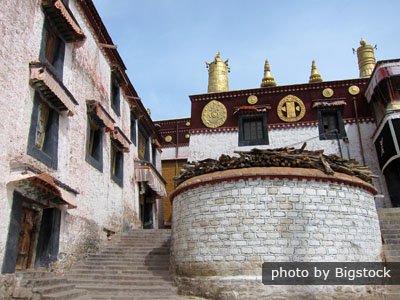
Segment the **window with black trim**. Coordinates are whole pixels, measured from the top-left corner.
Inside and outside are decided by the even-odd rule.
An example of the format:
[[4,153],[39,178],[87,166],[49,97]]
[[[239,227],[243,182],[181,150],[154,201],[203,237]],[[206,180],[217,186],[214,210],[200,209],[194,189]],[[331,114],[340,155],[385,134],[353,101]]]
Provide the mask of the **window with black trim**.
[[267,127],[267,119],[266,114],[256,114],[252,115],[239,115],[239,146],[258,145],[268,145],[269,143]]
[[57,76],[59,80],[62,80],[63,72],[64,61],[65,51],[65,42],[61,39],[59,34],[56,31],[55,27],[51,25],[50,21],[46,19],[44,25],[42,41],[41,49],[40,54],[40,61],[47,64],[53,73]]
[[58,158],[58,138],[59,118],[59,114],[45,102],[38,92],[35,92],[33,108],[31,118],[31,124],[29,132],[27,153],[42,162],[49,167],[57,170]]
[[103,147],[104,127],[103,123],[95,116],[92,114],[88,114],[87,129],[86,152],[86,161],[101,172],[103,171]]
[[111,142],[111,176],[112,180],[122,187],[123,185],[123,172],[124,162],[123,151],[118,143],[112,139]]
[[120,116],[120,83],[116,75],[112,72],[111,75],[111,106],[115,113],[119,116]]
[[138,139],[138,153],[139,159],[147,161],[151,162],[150,161],[150,146],[149,135],[145,129],[141,124],[139,124]]
[[137,136],[136,138],[137,132],[136,127],[137,129],[137,123],[136,125],[137,120],[133,112],[131,112],[131,116],[130,133],[130,137],[132,142],[136,147],[137,140],[136,142]]
[[328,140],[346,137],[346,134],[342,117],[341,109],[331,108],[319,108],[318,111],[319,128],[320,140]]

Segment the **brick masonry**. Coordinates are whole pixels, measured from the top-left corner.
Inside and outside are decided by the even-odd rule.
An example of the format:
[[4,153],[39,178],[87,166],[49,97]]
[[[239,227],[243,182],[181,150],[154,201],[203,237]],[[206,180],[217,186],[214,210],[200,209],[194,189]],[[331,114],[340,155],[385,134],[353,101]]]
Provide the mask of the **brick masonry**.
[[[200,179],[193,178],[193,186],[176,194],[173,203],[172,262],[174,271],[183,289],[194,284],[199,294],[206,295],[212,290],[211,286],[218,287],[229,279],[240,280],[260,281],[262,262],[305,261],[381,261],[381,243],[378,219],[372,193],[362,188],[332,181],[322,182],[312,179],[261,178],[256,176],[251,178],[221,181],[224,171],[219,176],[220,182],[212,181],[211,174]],[[244,177],[252,169],[233,170]],[[268,175],[268,168],[264,168],[264,172]],[[219,281],[213,276],[221,276]],[[213,283],[205,284],[208,280]]]

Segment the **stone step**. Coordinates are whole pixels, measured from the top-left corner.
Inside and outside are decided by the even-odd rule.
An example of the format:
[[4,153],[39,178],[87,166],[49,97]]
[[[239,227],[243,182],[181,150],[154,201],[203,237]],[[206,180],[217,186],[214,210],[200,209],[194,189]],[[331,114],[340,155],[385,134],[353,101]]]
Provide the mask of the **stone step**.
[[111,274],[106,273],[102,274],[71,274],[68,276],[69,280],[69,282],[74,282],[81,279],[86,280],[123,280],[128,281],[128,280],[132,282],[135,281],[139,282],[144,281],[155,280],[160,279],[171,282],[173,278],[169,275],[171,274],[166,273],[162,275],[158,274],[136,274],[132,275],[126,274]]
[[89,261],[87,260],[76,265],[78,266],[89,267],[90,267],[102,265],[104,267],[109,268],[107,267],[115,268],[115,267],[119,268],[123,270],[127,270],[140,269],[140,267],[167,267],[170,265],[169,261],[132,261],[128,262],[113,260],[115,261]]
[[386,238],[388,239],[383,239],[385,240],[385,244],[400,244],[400,239]]
[[389,262],[400,262],[400,256],[385,256],[386,261]]
[[38,286],[33,288],[33,291],[37,292],[43,295],[60,292],[61,291],[69,291],[74,289],[75,287],[75,285],[70,283],[62,283],[58,284],[45,286]]
[[142,271],[140,270],[151,271],[157,271],[161,270],[162,271],[169,270],[169,265],[167,266],[160,266],[156,265],[148,266],[138,265],[140,266],[128,266],[124,268],[121,267],[121,265],[114,265],[102,266],[97,264],[91,265],[84,265],[83,263],[79,263],[81,264],[75,266],[70,270],[72,271],[76,271],[77,269],[94,270],[106,270],[110,272],[113,271],[133,271],[137,270]]
[[42,286],[55,285],[64,283],[66,280],[66,278],[64,277],[60,277],[52,276],[54,277],[47,276],[43,276],[45,277],[37,278],[25,278],[24,276],[21,282],[21,283],[25,285]]
[[[101,293],[106,293],[114,295],[116,293],[120,294],[121,293],[146,293],[154,295],[155,294],[160,294],[167,293],[169,294],[176,293],[176,288],[171,285],[159,286],[142,286],[120,285],[116,284],[112,286],[107,286],[101,283],[96,284],[80,284],[77,288],[86,290],[90,292]],[[157,299],[156,297],[153,299]]]
[[85,297],[86,294],[87,296],[87,291],[85,290],[77,289],[73,289],[71,290],[66,291],[62,291],[46,294],[47,295],[42,295],[41,299],[44,300],[67,300],[80,299],[81,297]]
[[382,235],[384,240],[389,239],[396,239],[400,240],[400,235],[396,234],[386,234]]
[[398,250],[384,250],[385,257],[386,256],[400,256],[400,249]]
[[106,269],[100,269],[96,270],[90,269],[74,269],[69,272],[67,276],[76,276],[83,275],[81,276],[92,275],[99,276],[106,275],[115,276],[119,275],[126,276],[131,275],[129,276],[135,275],[139,276],[141,275],[145,276],[147,275],[151,276],[155,273],[159,276],[170,276],[170,274],[169,270],[156,270],[156,272],[155,272],[151,270],[116,270],[112,272],[110,270]]
[[106,251],[94,254],[92,254],[88,255],[88,258],[93,257],[105,256],[108,255],[120,257],[122,255],[144,255],[155,256],[162,255],[169,256],[171,250],[167,249],[131,249],[129,250],[117,252],[118,251],[111,251],[113,252]]
[[398,244],[384,244],[383,243],[382,248],[384,251],[387,250],[400,250],[400,245]]
[[69,281],[74,284],[79,288],[83,285],[103,286],[107,286],[111,287],[118,286],[125,287],[127,286],[131,288],[138,287],[154,287],[158,288],[163,287],[171,287],[171,280],[167,281],[162,279],[152,280],[145,279],[141,280],[129,280],[115,279],[117,280],[109,279],[94,279],[80,278],[78,279],[70,279]]
[[382,235],[389,234],[400,234],[400,229],[392,228],[390,229],[381,229],[381,231]]
[[155,257],[151,258],[145,256],[141,257],[138,257],[134,258],[130,257],[126,257],[118,259],[114,257],[103,257],[89,258],[84,261],[88,263],[114,264],[114,262],[125,264],[132,264],[132,263],[136,264],[155,263],[159,263],[163,264],[164,263],[169,264],[169,256],[165,257]]

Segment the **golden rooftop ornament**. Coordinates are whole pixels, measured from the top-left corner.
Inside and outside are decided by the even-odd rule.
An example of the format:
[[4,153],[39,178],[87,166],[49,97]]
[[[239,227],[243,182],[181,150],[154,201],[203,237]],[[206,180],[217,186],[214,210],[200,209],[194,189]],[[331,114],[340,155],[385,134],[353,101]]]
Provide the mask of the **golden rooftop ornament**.
[[276,86],[276,84],[275,80],[270,71],[271,71],[270,66],[268,60],[265,61],[264,70],[264,76],[261,83],[261,87],[267,87]]
[[277,108],[278,117],[283,121],[288,122],[295,122],[301,120],[305,115],[306,110],[304,104],[301,99],[293,95],[289,95],[280,100],[280,101]]
[[228,83],[228,75],[229,69],[228,64],[228,60],[224,61],[221,59],[219,51],[217,53],[215,59],[210,63],[205,62],[209,73],[208,88],[208,93],[219,92],[224,92],[229,90]]
[[322,82],[322,80],[321,76],[318,71],[315,62],[315,60],[312,61],[311,74],[309,78],[309,83],[315,83]]
[[[357,50],[358,63],[359,65],[360,78],[370,77],[372,73],[376,63],[376,61],[374,53],[374,49],[376,49],[376,45],[374,46],[367,44],[365,39],[363,37],[360,42],[360,46]],[[353,52],[355,51],[353,48]]]
[[172,136],[170,135],[168,135],[164,138],[165,142],[171,142],[172,140]]
[[219,127],[224,124],[227,118],[227,110],[225,106],[220,102],[215,100],[212,100],[204,107],[202,113],[201,118],[204,125],[209,128],[215,128]]

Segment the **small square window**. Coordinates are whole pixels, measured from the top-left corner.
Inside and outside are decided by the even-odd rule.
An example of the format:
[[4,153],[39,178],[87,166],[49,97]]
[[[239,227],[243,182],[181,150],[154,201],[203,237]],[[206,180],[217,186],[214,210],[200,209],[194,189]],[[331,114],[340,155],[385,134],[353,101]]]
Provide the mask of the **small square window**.
[[258,145],[269,145],[268,134],[266,124],[266,114],[258,114],[256,115],[243,115],[239,117],[239,146]]
[[115,113],[119,116],[120,116],[120,85],[118,80],[115,74],[113,73],[111,73],[111,106]]
[[341,115],[341,111],[336,109],[321,109],[318,111],[319,123],[319,128],[320,140],[325,140],[341,138],[346,137],[346,133],[344,127],[343,121]]
[[58,138],[59,116],[57,112],[53,109],[42,99],[40,95],[36,92],[35,95],[28,141],[28,154],[34,157],[53,169],[57,169],[58,153]]
[[101,172],[102,172],[103,168],[103,139],[104,133],[103,124],[97,120],[94,116],[88,114],[87,131],[86,154],[86,161]]
[[115,183],[116,182],[119,186],[123,187],[123,169],[124,165],[123,158],[123,152],[116,142],[112,141],[111,144],[111,177]]

